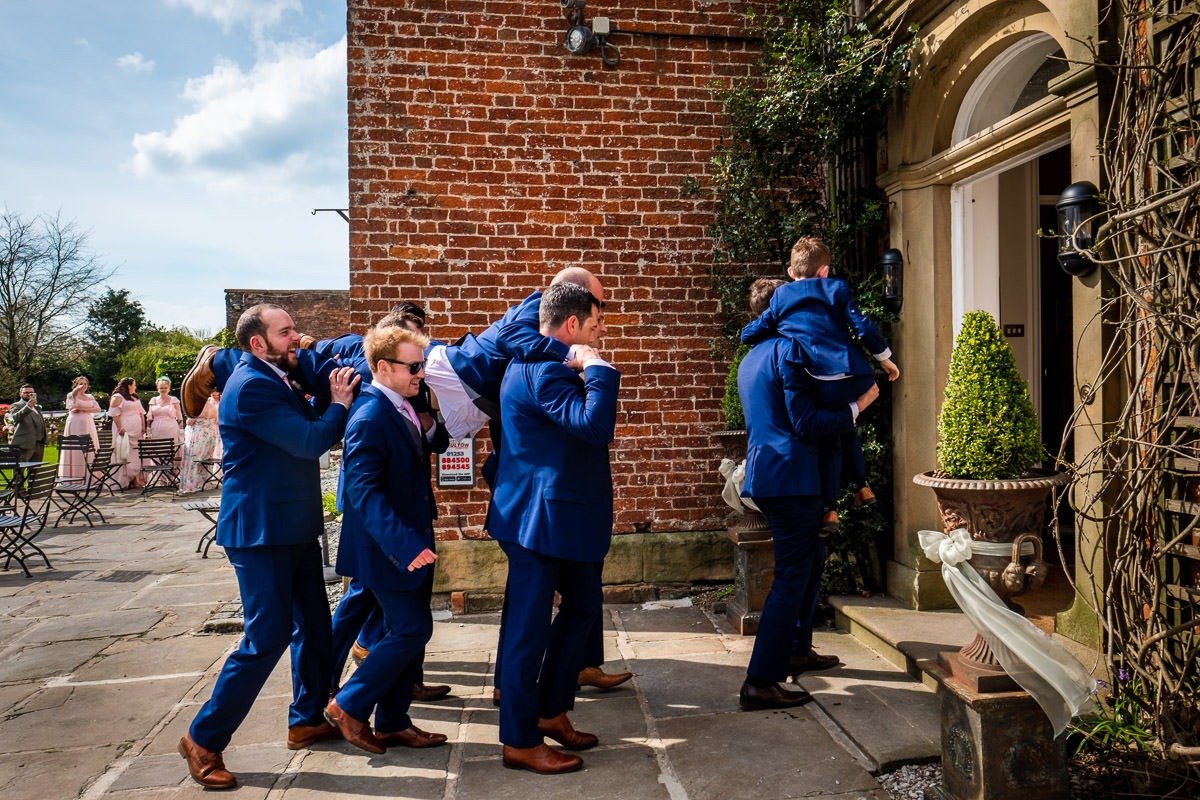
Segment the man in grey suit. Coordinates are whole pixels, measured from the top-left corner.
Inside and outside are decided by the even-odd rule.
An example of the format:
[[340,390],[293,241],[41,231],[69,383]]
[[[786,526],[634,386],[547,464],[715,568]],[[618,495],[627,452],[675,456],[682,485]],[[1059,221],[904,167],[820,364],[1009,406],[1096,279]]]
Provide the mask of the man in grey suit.
[[10,407],[8,414],[12,419],[14,428],[9,441],[20,448],[20,460],[29,462],[42,460],[46,441],[46,424],[40,408],[37,403],[37,397],[34,387],[27,383],[20,386],[20,399]]

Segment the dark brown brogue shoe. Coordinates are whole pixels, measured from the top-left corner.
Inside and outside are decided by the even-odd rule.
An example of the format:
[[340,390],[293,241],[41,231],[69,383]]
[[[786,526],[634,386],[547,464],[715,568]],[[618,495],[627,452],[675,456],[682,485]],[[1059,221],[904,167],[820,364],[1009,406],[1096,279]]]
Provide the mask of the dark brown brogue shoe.
[[288,727],[287,746],[289,750],[298,750],[307,748],[316,742],[343,738],[340,730],[336,726],[325,721],[315,725],[299,725]]
[[493,688],[492,693],[492,703],[494,707],[499,707],[501,703],[501,692],[499,688]]
[[748,682],[743,684],[740,692],[739,703],[742,710],[750,711],[757,710],[791,708],[804,705],[812,701],[813,697],[806,691],[802,690],[794,691],[781,688],[777,683],[772,683],[767,686],[761,687],[754,686]]
[[429,685],[421,683],[416,683],[413,685],[412,696],[414,701],[428,702],[441,700],[450,694],[451,687],[447,685]]
[[806,655],[792,655],[789,660],[788,669],[789,674],[793,675],[805,672],[830,669],[840,664],[840,659],[835,655],[821,655],[810,649]]
[[211,394],[216,388],[214,375],[212,371],[212,362],[218,350],[217,345],[204,345],[199,352],[193,365],[186,374],[181,384],[180,397],[184,412],[190,417],[199,417]]
[[236,777],[224,767],[222,753],[209,751],[195,743],[189,734],[185,734],[179,742],[178,751],[185,760],[192,778],[199,784],[207,789],[225,790],[234,788],[238,785]]
[[415,726],[411,726],[405,730],[394,732],[385,732],[375,731],[376,738],[386,747],[402,746],[412,748],[426,748],[440,746],[447,742],[448,737],[442,734],[423,731]]
[[595,747],[599,742],[598,737],[593,734],[575,730],[565,712],[554,717],[538,719],[537,729],[545,736],[552,739],[570,750],[580,751]]
[[583,760],[578,756],[560,752],[544,744],[529,748],[517,748],[506,745],[502,746],[502,758],[504,767],[512,769],[523,769],[542,774],[561,774],[575,771],[583,767]]
[[378,739],[367,724],[352,717],[341,709],[338,705],[336,699],[332,699],[327,706],[324,713],[327,720],[338,728],[346,741],[368,752],[379,754],[386,752],[386,748]]
[[604,690],[612,689],[628,681],[633,677],[635,673],[629,672],[607,673],[598,667],[592,666],[583,668],[579,673],[577,682],[579,687],[589,686]]

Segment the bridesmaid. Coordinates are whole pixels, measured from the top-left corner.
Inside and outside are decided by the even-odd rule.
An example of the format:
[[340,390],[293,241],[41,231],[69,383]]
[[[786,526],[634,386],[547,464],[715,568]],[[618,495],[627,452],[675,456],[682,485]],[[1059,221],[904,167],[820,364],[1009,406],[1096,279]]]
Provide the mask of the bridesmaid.
[[183,417],[179,400],[169,394],[171,389],[171,381],[167,376],[161,376],[156,383],[158,394],[149,400],[147,416],[149,423],[148,437],[172,439],[176,446],[176,459],[177,466],[181,457],[182,429]]
[[201,411],[200,416],[187,419],[183,462],[180,474],[180,493],[191,493],[200,490],[209,474],[200,464],[201,460],[221,457],[221,446],[218,429],[217,416],[220,392],[214,390]]
[[[90,387],[88,377],[78,376],[72,382],[72,387],[66,398],[67,417],[63,431],[64,436],[89,435],[92,441],[94,450],[100,447],[94,415],[101,412],[100,404],[88,393]],[[68,450],[61,453],[59,463],[59,481],[80,481],[86,477],[87,472],[85,460],[80,452]]]
[[142,487],[141,462],[138,453],[138,443],[143,436],[145,428],[145,412],[137,395],[135,379],[126,376],[119,381],[110,399],[110,405],[107,414],[113,420],[114,438],[122,434],[128,435],[130,448],[128,461],[116,472],[114,477],[122,489],[131,488],[138,488]]

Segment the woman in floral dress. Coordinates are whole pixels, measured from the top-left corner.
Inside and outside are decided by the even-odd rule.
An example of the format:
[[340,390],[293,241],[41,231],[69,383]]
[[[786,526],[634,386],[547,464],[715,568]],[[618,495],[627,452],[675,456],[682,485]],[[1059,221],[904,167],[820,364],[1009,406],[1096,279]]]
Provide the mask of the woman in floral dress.
[[114,478],[122,489],[131,488],[138,488],[142,487],[141,462],[138,452],[138,443],[142,439],[145,428],[145,412],[138,397],[134,378],[126,377],[119,381],[110,399],[110,405],[107,413],[113,422],[114,443],[121,434],[127,435],[129,442],[129,457],[125,464],[115,473]]
[[[88,377],[80,376],[73,380],[71,389],[66,398],[67,417],[63,429],[63,436],[73,436],[86,435],[91,438],[94,450],[98,449],[99,443],[94,415],[101,412],[100,404],[88,393],[90,387]],[[87,476],[87,466],[81,452],[77,450],[65,450],[60,453],[59,466],[59,479],[63,481],[81,481]]]
[[201,489],[209,474],[199,462],[209,458],[220,458],[222,451],[217,422],[217,415],[220,392],[213,391],[198,417],[188,418],[183,450],[183,462],[180,474],[179,493],[191,493]]

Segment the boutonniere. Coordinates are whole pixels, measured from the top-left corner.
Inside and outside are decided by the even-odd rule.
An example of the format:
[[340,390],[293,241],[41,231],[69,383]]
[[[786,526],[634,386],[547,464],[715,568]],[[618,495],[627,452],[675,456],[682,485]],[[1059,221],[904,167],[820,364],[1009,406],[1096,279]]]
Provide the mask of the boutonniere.
[[288,381],[293,391],[303,393],[304,389],[296,380],[289,378]]

